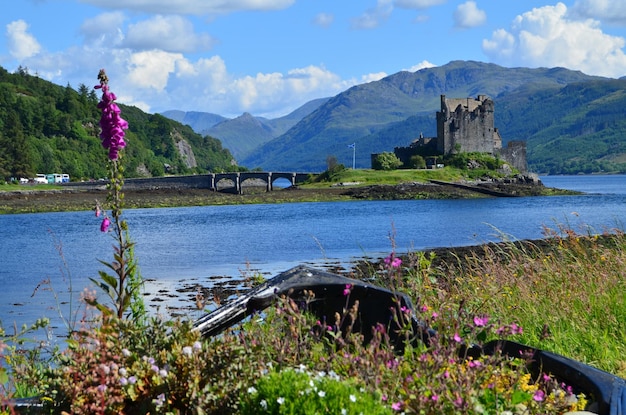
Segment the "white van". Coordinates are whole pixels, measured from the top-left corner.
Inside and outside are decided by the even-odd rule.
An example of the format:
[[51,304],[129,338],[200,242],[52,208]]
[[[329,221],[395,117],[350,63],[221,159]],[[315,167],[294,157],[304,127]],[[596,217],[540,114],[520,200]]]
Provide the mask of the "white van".
[[37,174],[35,178],[32,180],[37,184],[46,184],[48,183],[47,176],[44,174]]

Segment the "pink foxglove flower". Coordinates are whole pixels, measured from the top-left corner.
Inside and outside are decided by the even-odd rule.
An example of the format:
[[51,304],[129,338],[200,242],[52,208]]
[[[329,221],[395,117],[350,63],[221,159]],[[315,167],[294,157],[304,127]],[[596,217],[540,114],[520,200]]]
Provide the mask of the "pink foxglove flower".
[[108,217],[105,217],[102,222],[101,225],[100,230],[103,232],[107,232],[110,225],[110,221]]
[[115,103],[116,95],[109,91],[108,78],[103,68],[98,75],[101,84],[94,87],[97,89],[102,89],[102,96],[101,100],[98,104],[98,108],[103,112],[100,121],[101,132],[100,135],[103,147],[109,150],[108,156],[110,160],[117,160],[120,150],[126,146],[124,139],[125,134],[124,130],[128,129],[128,122],[120,117],[121,110]]

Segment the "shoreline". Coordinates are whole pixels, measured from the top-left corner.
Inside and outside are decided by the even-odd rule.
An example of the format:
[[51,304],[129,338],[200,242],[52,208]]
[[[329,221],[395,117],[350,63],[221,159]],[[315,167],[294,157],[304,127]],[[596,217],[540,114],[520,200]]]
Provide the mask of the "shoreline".
[[[578,193],[564,190],[548,188],[540,184],[487,182],[475,184],[443,184],[410,182],[393,185],[344,186],[330,186],[323,188],[303,186],[297,186],[266,192],[262,186],[244,186],[242,195],[223,192],[216,192],[209,189],[164,187],[139,189],[124,189],[124,203],[126,209],[251,204],[291,203],[304,202],[328,202],[362,200],[460,199],[465,198],[491,197],[484,192],[491,192],[500,196],[542,196],[572,194]],[[106,200],[108,193],[104,185],[85,188],[70,187],[63,189],[24,189],[4,191],[0,188],[0,214],[36,213],[70,211],[83,211],[94,210],[96,203],[103,204]]]

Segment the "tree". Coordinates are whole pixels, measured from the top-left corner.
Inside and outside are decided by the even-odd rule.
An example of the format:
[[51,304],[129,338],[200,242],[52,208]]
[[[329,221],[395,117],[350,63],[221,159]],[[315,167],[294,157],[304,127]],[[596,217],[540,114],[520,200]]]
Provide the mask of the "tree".
[[32,169],[25,137],[23,131],[22,125],[16,112],[9,110],[6,123],[6,135],[4,139],[5,154],[9,155],[9,171],[12,177],[19,178],[23,177],[25,178],[33,176]]
[[422,169],[426,168],[426,164],[425,160],[422,156],[418,155],[414,155],[410,157],[409,164],[408,168],[418,169]]
[[394,170],[400,167],[402,163],[394,153],[384,152],[377,155],[374,159],[372,164],[372,168],[376,170]]

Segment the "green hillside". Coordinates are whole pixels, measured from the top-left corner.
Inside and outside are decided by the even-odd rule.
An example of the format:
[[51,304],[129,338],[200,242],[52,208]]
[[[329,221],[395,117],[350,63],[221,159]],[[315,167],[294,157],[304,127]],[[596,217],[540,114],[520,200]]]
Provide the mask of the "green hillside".
[[526,88],[513,93],[501,96],[496,102],[496,124],[500,126],[503,139],[527,139],[529,167],[536,172],[547,174],[571,174],[605,172],[626,172],[626,80],[595,80],[582,83],[574,83],[561,88]]
[[[107,176],[105,160],[107,156],[100,143],[98,124],[100,113],[96,106],[100,98],[92,88],[81,84],[77,91],[70,86],[62,87],[28,74],[23,68],[12,74],[0,67],[0,178],[7,180],[11,178],[31,178],[38,173],[68,173],[73,180],[102,178]],[[130,125],[126,135],[127,147],[123,159],[127,177],[160,176],[168,173],[185,174],[232,169],[230,152],[223,148],[219,140],[195,133],[191,128],[157,114],[148,114],[135,107],[120,105],[122,116]]]

